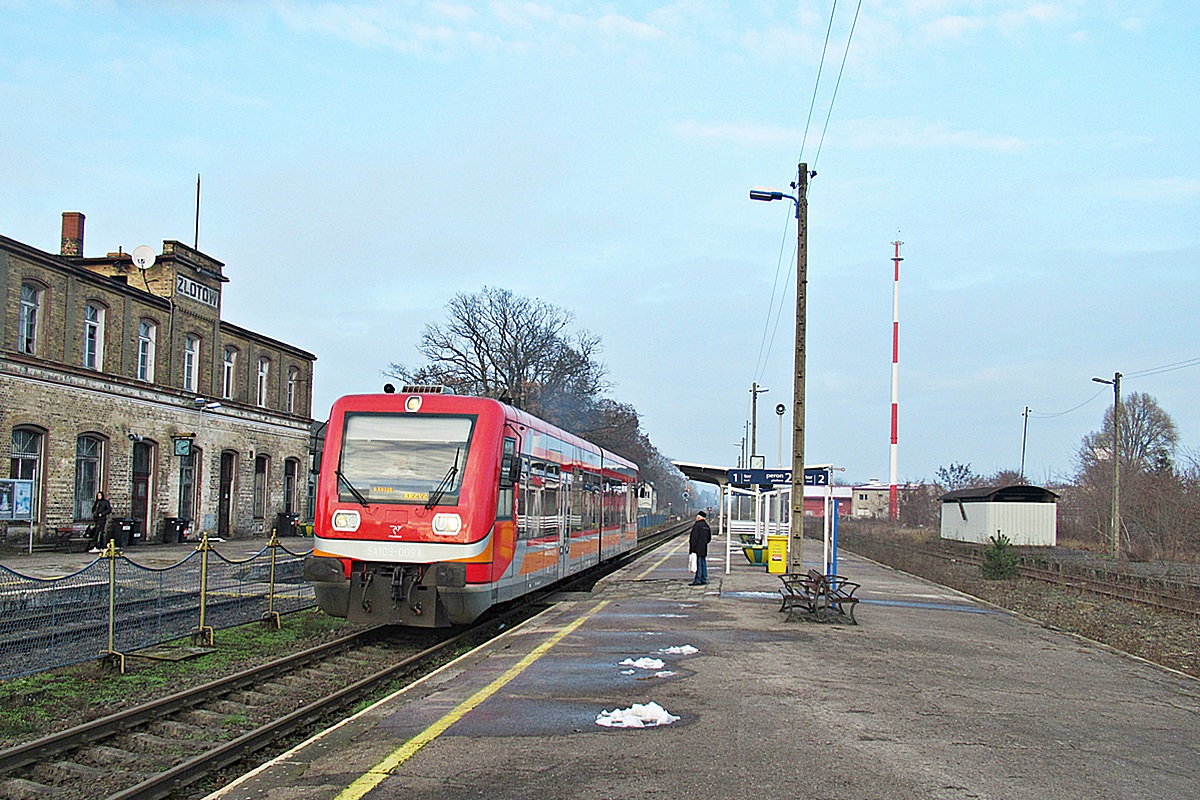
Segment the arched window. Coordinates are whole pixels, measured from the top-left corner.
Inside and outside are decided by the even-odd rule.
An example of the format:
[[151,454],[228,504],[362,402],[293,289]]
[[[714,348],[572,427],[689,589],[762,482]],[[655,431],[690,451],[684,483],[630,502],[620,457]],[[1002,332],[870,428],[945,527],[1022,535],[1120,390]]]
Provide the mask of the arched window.
[[222,399],[233,399],[235,388],[237,349],[231,346],[227,346],[224,350],[222,378]]
[[85,306],[84,321],[82,363],[85,368],[102,371],[103,363],[105,311],[104,307],[96,303],[89,303]]
[[287,404],[286,409],[288,413],[295,413],[296,409],[297,389],[299,377],[299,370],[295,367],[290,367],[288,371],[287,390]]
[[45,438],[41,431],[28,428],[17,428],[12,431],[12,442],[10,462],[10,478],[33,481],[32,513],[34,519],[38,519],[38,507],[41,494],[41,485],[43,450]]
[[137,379],[146,382],[153,382],[155,377],[157,325],[152,321],[144,319],[139,322],[138,339],[138,352]]
[[256,403],[261,407],[267,407],[268,387],[268,380],[270,364],[270,359],[266,357],[261,357],[258,362]]
[[290,514],[297,513],[297,482],[299,471],[299,461],[293,458],[285,459],[284,482],[284,498],[283,509],[285,513]]
[[44,293],[38,286],[24,282],[21,287],[20,307],[18,327],[18,351],[30,355],[36,355],[39,343],[39,319]]
[[199,390],[200,341],[199,337],[190,334],[185,337],[184,346],[183,379],[183,389],[197,394]]
[[93,434],[85,434],[77,437],[74,502],[75,519],[82,520],[90,519],[92,515],[92,506],[102,485],[103,439]]

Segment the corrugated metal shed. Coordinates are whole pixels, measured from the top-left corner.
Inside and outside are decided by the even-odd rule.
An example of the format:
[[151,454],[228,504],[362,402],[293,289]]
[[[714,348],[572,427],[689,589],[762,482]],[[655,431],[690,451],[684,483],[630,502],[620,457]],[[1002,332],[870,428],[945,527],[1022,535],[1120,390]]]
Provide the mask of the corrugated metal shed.
[[977,487],[949,492],[941,497],[941,538],[959,541],[987,544],[991,535],[1004,534],[1013,545],[1054,546],[1057,542],[1057,495],[1048,489],[1027,485],[1015,485],[1004,487]]

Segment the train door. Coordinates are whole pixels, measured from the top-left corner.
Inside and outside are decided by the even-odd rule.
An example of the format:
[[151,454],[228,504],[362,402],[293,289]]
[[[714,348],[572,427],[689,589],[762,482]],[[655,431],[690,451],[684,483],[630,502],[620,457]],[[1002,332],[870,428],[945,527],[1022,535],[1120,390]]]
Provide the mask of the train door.
[[560,552],[559,575],[564,576],[570,574],[571,545],[570,502],[571,476],[569,472],[565,473],[560,472],[560,485],[558,495],[558,505],[557,522],[560,533]]

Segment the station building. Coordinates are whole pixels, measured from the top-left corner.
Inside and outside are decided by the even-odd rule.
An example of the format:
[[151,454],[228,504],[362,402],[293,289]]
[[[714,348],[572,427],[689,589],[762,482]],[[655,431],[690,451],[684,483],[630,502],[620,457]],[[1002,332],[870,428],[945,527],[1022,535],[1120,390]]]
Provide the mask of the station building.
[[0,235],[0,477],[26,493],[25,514],[0,513],[0,536],[8,546],[49,542],[90,522],[96,493],[103,490],[113,505],[113,519],[125,519],[150,542],[183,529],[227,538],[262,534],[276,525],[280,514],[306,516],[310,460],[311,392],[315,355],[295,346],[233,324],[220,318],[225,264],[179,241],[163,241],[161,252],[138,247],[138,261],[121,251],[100,257],[83,256],[84,214],[66,211],[62,220],[61,251],[55,255]]

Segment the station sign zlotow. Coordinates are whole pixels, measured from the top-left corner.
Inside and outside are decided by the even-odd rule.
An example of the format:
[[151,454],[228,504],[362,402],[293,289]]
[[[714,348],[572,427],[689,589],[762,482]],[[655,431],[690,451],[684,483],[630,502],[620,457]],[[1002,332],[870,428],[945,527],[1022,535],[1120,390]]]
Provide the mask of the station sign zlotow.
[[[728,483],[735,486],[758,485],[790,484],[792,480],[792,470],[739,469],[731,469],[727,471]],[[805,468],[804,473],[804,486],[828,486],[830,482],[830,470],[823,468]]]

